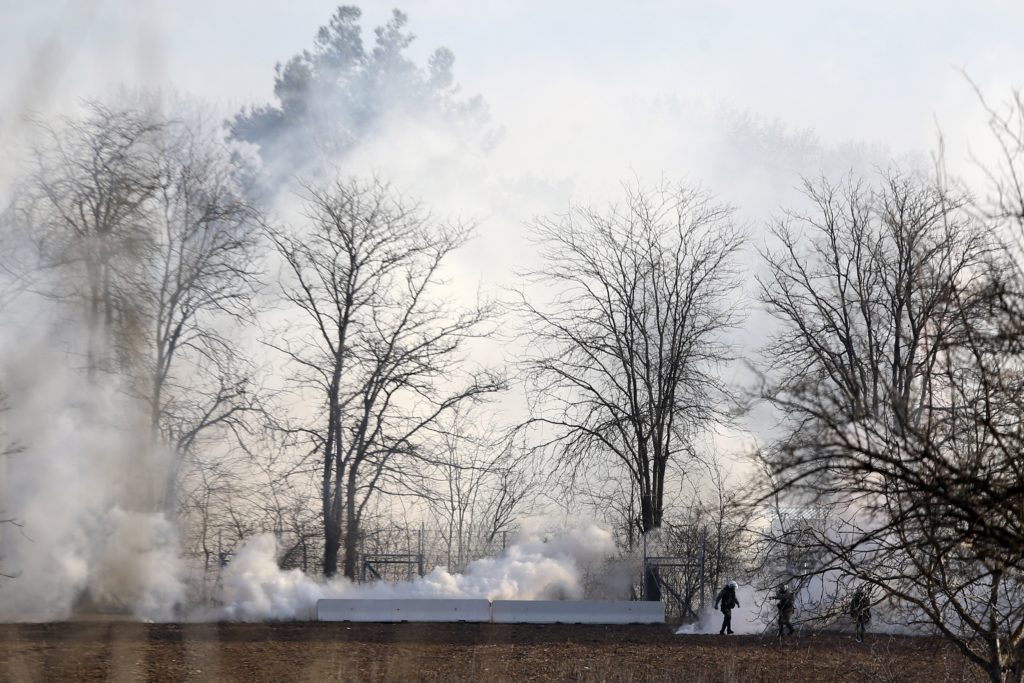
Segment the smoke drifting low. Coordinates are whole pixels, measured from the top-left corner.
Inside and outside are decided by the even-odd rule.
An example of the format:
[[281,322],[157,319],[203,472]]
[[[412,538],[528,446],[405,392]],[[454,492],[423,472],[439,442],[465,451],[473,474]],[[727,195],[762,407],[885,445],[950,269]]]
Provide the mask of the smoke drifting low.
[[271,619],[311,619],[315,617],[316,600],[327,598],[476,598],[499,599],[580,599],[584,597],[583,578],[586,570],[610,556],[615,548],[611,532],[596,525],[569,530],[550,538],[535,534],[524,534],[498,557],[483,558],[470,563],[462,574],[453,574],[440,567],[408,583],[378,583],[362,586],[343,578],[319,582],[297,570],[281,570],[276,563],[276,541],[270,533],[256,536],[245,544],[222,576],[224,609],[218,614],[205,614],[205,618],[251,621]]
[[[479,237],[445,267],[452,282],[445,295],[470,302],[522,279],[514,272],[539,258],[522,229],[538,215],[556,215],[575,203],[603,205],[625,179],[645,184],[658,179],[702,184],[738,206],[744,221],[759,227],[781,206],[792,206],[801,175],[840,174],[884,165],[893,154],[877,144],[823,142],[811,131],[732,106],[699,104],[657,90],[632,98],[575,77],[565,83],[539,78],[532,92],[510,87],[509,103],[489,121],[481,101],[464,97],[453,83],[452,55],[442,49],[425,65],[378,59],[376,50],[304,52],[280,72],[281,92],[296,97],[249,108],[233,118],[234,143],[247,142],[253,149],[230,149],[230,156],[261,156],[263,201],[285,222],[303,220],[293,186],[321,176],[379,175],[410,195],[423,198],[437,216],[479,221]],[[146,435],[144,407],[117,378],[98,386],[85,380],[77,334],[65,330],[63,342],[50,342],[52,322],[35,320],[38,301],[29,300],[16,310],[4,309],[5,329],[0,332],[0,387],[14,399],[0,418],[6,440],[22,450],[0,460],[0,516],[19,523],[0,525],[0,572],[17,577],[0,585],[0,619],[59,620],[80,611],[117,611],[148,620],[171,620],[187,613],[187,556],[178,537],[190,532],[165,496],[172,455],[156,450]],[[222,608],[193,614],[193,619],[311,619],[317,599],[331,597],[450,597],[582,599],[587,571],[615,552],[610,532],[590,525],[548,539],[528,532],[499,556],[476,560],[460,575],[438,569],[410,583],[359,586],[345,579],[319,581],[296,570],[280,570],[274,536],[251,537],[220,577]],[[761,633],[775,610],[749,586],[741,586],[732,626],[739,633]],[[763,344],[766,325],[752,323],[729,339],[741,358]],[[405,49],[404,20],[396,14],[381,38],[388,59]],[[475,347],[475,362],[515,360],[517,346],[503,342]],[[721,453],[745,453],[750,439],[723,425],[714,448]],[[615,596],[641,572],[635,562],[601,576]],[[718,633],[722,615],[709,606],[687,633]],[[339,11],[334,28],[338,41],[354,32],[359,13]],[[225,467],[225,478],[245,500],[250,483]],[[746,424],[759,438],[769,434],[773,416]],[[756,238],[745,262],[753,274],[759,266]],[[262,363],[265,349],[229,347]],[[254,511],[246,529],[272,527]],[[513,418],[525,410],[514,398],[507,398]],[[312,87],[303,66],[321,70]],[[203,455],[214,461],[222,450],[215,444]],[[329,58],[348,54],[352,63],[332,64]],[[130,280],[127,299],[137,297],[136,280]],[[280,312],[263,313],[269,329]],[[290,406],[297,415],[315,411],[307,406]],[[339,76],[349,91],[332,89]],[[315,509],[318,501],[309,498],[301,509]],[[215,81],[223,85],[224,75],[209,71]],[[15,191],[0,186],[0,200]]]
[[[737,589],[737,596],[740,606],[732,610],[731,624],[732,630],[737,634],[761,634],[765,629],[765,624],[761,615],[761,610],[763,597],[758,595],[750,585],[740,585]],[[685,624],[676,630],[676,634],[718,634],[722,626],[723,614],[709,605],[702,612],[698,621],[692,624]]]
[[[806,585],[795,591],[795,611],[792,622],[796,628],[853,630],[853,624],[849,612],[849,591],[841,585],[842,577],[837,571],[810,578]],[[740,584],[736,592],[741,606],[732,611],[731,625],[735,635],[768,634],[775,636],[778,632],[778,612],[773,589],[759,592],[753,586]],[[933,630],[927,627],[920,612],[912,610],[908,613],[899,614],[887,603],[875,603],[871,610],[871,620],[868,627],[869,632],[895,635],[918,636],[933,634]],[[723,613],[708,604],[695,623],[682,625],[674,632],[678,635],[719,635],[723,620]]]
[[[128,613],[145,620],[171,620],[186,598],[176,525],[153,501],[167,463],[139,435],[145,430],[124,429],[140,418],[121,386],[89,384],[82,374],[68,367],[63,351],[23,327],[16,343],[1,339],[5,390],[19,397],[4,415],[7,441],[18,446],[3,462],[4,516],[17,522],[0,525],[0,555],[3,573],[16,577],[0,589],[0,620],[39,621],[67,618],[77,610]],[[45,324],[34,331],[41,337],[52,330]]]

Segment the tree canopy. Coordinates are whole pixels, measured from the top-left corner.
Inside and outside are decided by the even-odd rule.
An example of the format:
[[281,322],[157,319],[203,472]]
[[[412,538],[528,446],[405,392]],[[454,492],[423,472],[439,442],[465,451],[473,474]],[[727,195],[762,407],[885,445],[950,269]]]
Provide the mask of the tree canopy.
[[317,30],[312,50],[306,50],[275,67],[274,103],[243,108],[229,124],[232,138],[258,145],[269,183],[276,184],[296,172],[315,171],[317,160],[332,159],[345,154],[389,117],[409,115],[480,126],[486,119],[486,107],[481,97],[461,98],[453,73],[455,58],[451,50],[441,47],[431,53],[424,68],[416,64],[406,53],[416,37],[406,30],[407,15],[396,9],[387,23],[375,29],[372,47],[365,44],[360,24],[361,10],[354,6],[339,6],[328,23]]

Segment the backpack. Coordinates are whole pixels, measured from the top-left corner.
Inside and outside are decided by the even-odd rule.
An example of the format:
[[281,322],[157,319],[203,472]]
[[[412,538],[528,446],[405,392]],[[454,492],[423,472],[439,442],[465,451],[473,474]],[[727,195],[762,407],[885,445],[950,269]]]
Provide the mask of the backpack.
[[736,605],[736,597],[735,590],[730,587],[726,586],[722,591],[720,605],[721,609],[724,610],[733,609]]

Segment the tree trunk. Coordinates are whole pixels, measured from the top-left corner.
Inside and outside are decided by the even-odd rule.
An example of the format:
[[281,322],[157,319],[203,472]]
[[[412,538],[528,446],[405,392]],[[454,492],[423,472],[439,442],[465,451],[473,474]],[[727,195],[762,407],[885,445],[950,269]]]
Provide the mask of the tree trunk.
[[993,659],[987,668],[990,680],[994,683],[1024,683],[1024,661],[1018,658],[1015,662],[1013,657],[1002,653],[1002,656]]
[[990,643],[990,656],[989,663],[986,669],[991,683],[1022,683],[1024,676],[1020,663],[1013,661],[1012,655],[1003,651],[1000,644],[997,640],[995,643]]
[[340,527],[329,519],[325,519],[325,545],[323,563],[323,572],[326,577],[333,577],[337,572],[339,551],[340,549]]
[[344,575],[351,580],[355,580],[358,560],[358,547],[359,521],[356,514],[356,489],[355,468],[353,467],[349,473],[346,490],[346,529],[344,547]]
[[642,490],[640,499],[641,509],[641,532],[645,534],[657,528],[651,497],[650,489]]
[[[658,580],[658,572],[656,567],[652,566],[645,566],[644,569],[645,574],[643,599],[649,601],[657,601],[661,599],[661,592]],[[642,532],[645,534],[657,528],[655,524],[654,510],[651,501],[651,494],[649,490],[641,492],[641,510]]]
[[340,362],[336,357],[334,371],[327,398],[329,409],[327,435],[323,456],[323,472],[321,485],[322,511],[324,524],[325,544],[323,563],[323,575],[330,578],[337,573],[341,525],[337,512],[339,508],[337,479],[343,476],[336,454],[342,446],[338,437],[338,425],[340,418],[337,398],[340,373]]
[[644,592],[643,599],[646,601],[661,601],[661,592],[659,580],[660,574],[656,566],[650,566],[645,568]]

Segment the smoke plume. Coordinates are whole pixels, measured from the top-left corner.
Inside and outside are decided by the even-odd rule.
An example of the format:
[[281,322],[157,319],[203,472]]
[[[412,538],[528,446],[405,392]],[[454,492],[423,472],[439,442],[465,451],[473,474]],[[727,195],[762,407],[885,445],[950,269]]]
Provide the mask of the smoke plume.
[[67,366],[65,352],[43,338],[53,329],[44,323],[19,329],[16,339],[0,339],[4,391],[18,397],[3,414],[6,441],[15,451],[3,460],[3,516],[14,521],[0,526],[0,571],[15,577],[0,588],[0,619],[38,621],[68,618],[75,611],[128,613],[145,620],[170,620],[186,597],[175,525],[152,501],[166,464],[161,454],[152,452],[139,430],[126,429],[138,418],[135,407],[118,384],[89,384],[81,373]]
[[569,530],[548,539],[538,534],[524,534],[498,557],[483,558],[470,563],[462,574],[453,574],[440,567],[410,582],[357,585],[345,578],[319,582],[297,570],[280,570],[276,560],[276,542],[271,534],[263,534],[250,539],[240,550],[223,575],[223,609],[219,615],[209,615],[231,620],[254,621],[269,619],[312,619],[315,615],[316,600],[327,598],[476,598],[499,599],[580,599],[584,597],[582,578],[586,568],[612,555],[615,543],[609,530],[594,526],[587,526]]
[[[740,584],[737,589],[737,598],[740,605],[732,610],[731,627],[736,634],[758,634],[763,632],[766,628],[762,613],[762,609],[765,604],[763,596],[758,594],[752,586]],[[711,605],[707,605],[701,613],[698,621],[692,624],[686,624],[677,629],[676,634],[718,634],[722,626],[723,614]]]

